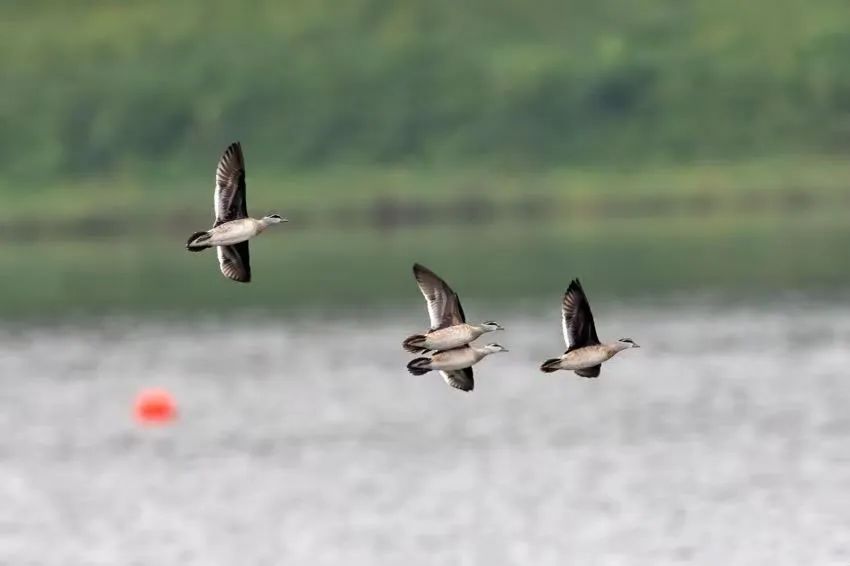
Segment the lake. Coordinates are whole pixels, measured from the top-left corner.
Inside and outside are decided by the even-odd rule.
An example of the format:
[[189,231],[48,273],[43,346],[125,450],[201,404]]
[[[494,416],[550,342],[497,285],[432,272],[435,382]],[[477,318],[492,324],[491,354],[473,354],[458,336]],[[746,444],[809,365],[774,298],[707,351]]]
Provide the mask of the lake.
[[[583,379],[565,371],[544,376],[536,366],[563,351],[557,313],[560,284],[549,301],[527,305],[481,300],[466,309],[470,318],[495,318],[508,329],[491,336],[512,351],[487,358],[476,367],[476,390],[469,395],[448,388],[437,374],[409,376],[401,340],[425,325],[424,305],[402,311],[300,315],[240,312],[229,325],[219,315],[148,317],[132,314],[11,324],[0,326],[0,413],[6,433],[0,443],[0,563],[51,565],[275,565],[404,564],[785,565],[850,563],[850,384],[850,308],[824,299],[789,298],[746,306],[727,297],[676,297],[650,301],[597,299],[587,283],[602,338],[632,337],[643,346],[607,362],[599,379]],[[179,402],[179,419],[168,427],[142,427],[132,420],[132,403],[139,390],[153,386],[167,387]]]

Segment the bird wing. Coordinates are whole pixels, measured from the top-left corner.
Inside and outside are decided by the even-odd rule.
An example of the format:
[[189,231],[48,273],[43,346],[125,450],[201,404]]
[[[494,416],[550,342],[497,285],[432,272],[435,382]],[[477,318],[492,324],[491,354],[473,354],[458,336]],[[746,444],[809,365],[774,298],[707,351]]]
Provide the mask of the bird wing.
[[247,283],[251,281],[251,274],[249,244],[247,240],[230,246],[219,246],[216,248],[222,274],[226,277],[235,281]]
[[575,373],[580,376],[588,378],[595,378],[599,376],[601,371],[601,365],[602,364],[586,368],[575,370]]
[[218,164],[216,172],[216,182],[214,198],[215,216],[216,214],[215,226],[234,220],[247,217],[245,170],[244,159],[240,142],[233,142],[224,152]]
[[417,263],[412,268],[419,287],[426,301],[432,330],[453,326],[465,322],[465,316],[457,294],[439,277],[427,268]]
[[467,392],[472,391],[474,387],[473,368],[469,367],[458,370],[440,371],[440,372],[447,384],[454,388]]
[[574,279],[570,284],[563,298],[562,309],[562,328],[565,341],[569,351],[570,350],[590,345],[599,344],[592,313],[586,296],[578,279]]

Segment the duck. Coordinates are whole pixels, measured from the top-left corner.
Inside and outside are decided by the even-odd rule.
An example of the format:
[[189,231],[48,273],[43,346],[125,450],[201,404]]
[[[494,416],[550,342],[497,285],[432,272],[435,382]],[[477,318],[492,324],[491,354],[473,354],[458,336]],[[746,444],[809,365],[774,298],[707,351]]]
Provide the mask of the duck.
[[248,240],[256,236],[272,225],[289,221],[278,214],[269,214],[259,219],[248,216],[246,198],[245,163],[241,145],[238,141],[228,145],[219,161],[216,172],[214,199],[215,222],[211,230],[196,232],[187,240],[187,251],[199,252],[212,247],[216,248],[221,273],[227,278],[237,282],[246,283],[251,281],[250,254]]
[[472,366],[490,354],[509,351],[504,347],[494,342],[483,347],[467,346],[436,352],[432,356],[415,358],[407,364],[407,369],[413,375],[423,375],[431,371],[438,370],[449,386],[462,391],[468,392],[474,390],[474,378]]
[[561,357],[546,360],[540,367],[541,372],[550,373],[559,370],[571,370],[580,376],[588,378],[597,378],[601,371],[601,364],[623,350],[641,347],[630,338],[621,338],[615,342],[602,344],[598,338],[591,309],[586,295],[579,280],[573,279],[564,295],[562,303],[562,328],[564,339],[568,348]]
[[446,282],[429,269],[416,262],[413,266],[413,274],[420,290],[426,301],[431,327],[426,333],[412,335],[405,339],[402,345],[405,350],[413,354],[455,349],[466,345],[486,333],[504,329],[501,325],[494,321],[486,321],[480,324],[468,324],[458,296]]

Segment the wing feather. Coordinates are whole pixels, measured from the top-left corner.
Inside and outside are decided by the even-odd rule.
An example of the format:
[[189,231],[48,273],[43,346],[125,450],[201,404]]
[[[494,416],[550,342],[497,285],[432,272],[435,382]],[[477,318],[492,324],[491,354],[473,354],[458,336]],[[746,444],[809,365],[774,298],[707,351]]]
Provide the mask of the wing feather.
[[563,298],[562,309],[562,328],[564,339],[569,350],[591,345],[600,344],[596,331],[593,317],[588,300],[578,279],[574,279],[570,284]]
[[595,378],[599,376],[601,371],[601,365],[602,364],[586,368],[575,370],[575,373],[580,376],[588,378]]
[[432,330],[443,328],[466,322],[465,316],[459,298],[449,285],[429,269],[417,263],[413,267],[414,276],[426,302]]
[[469,367],[458,370],[446,371],[440,371],[440,372],[447,384],[454,388],[467,392],[474,390],[474,380],[472,367]]
[[251,274],[249,244],[247,240],[240,243],[229,246],[219,246],[216,248],[222,274],[226,277],[235,281],[247,283],[251,281]]
[[214,201],[216,218],[215,222],[216,226],[225,222],[247,217],[246,189],[244,156],[239,142],[233,142],[225,151],[218,164],[216,172],[216,183]]

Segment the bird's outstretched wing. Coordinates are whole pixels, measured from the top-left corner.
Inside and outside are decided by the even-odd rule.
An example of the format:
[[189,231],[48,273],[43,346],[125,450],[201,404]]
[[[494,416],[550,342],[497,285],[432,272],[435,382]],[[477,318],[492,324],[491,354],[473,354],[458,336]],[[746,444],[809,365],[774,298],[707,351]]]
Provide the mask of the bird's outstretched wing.
[[246,189],[244,156],[239,142],[234,142],[226,149],[219,162],[216,172],[216,181],[214,199],[215,216],[215,226],[230,221],[247,217]]
[[468,367],[460,370],[444,371],[440,372],[447,384],[454,388],[467,392],[472,391],[474,387],[473,367]]
[[562,305],[562,330],[568,351],[585,346],[599,344],[599,340],[595,328],[593,317],[588,300],[578,279],[573,279],[564,295]]
[[247,240],[230,246],[220,246],[216,247],[218,257],[222,274],[226,277],[235,281],[246,283],[251,282],[251,274],[249,244]]
[[413,272],[419,287],[426,301],[432,330],[453,326],[466,322],[465,315],[457,295],[446,282],[429,269],[417,263],[413,267]]

